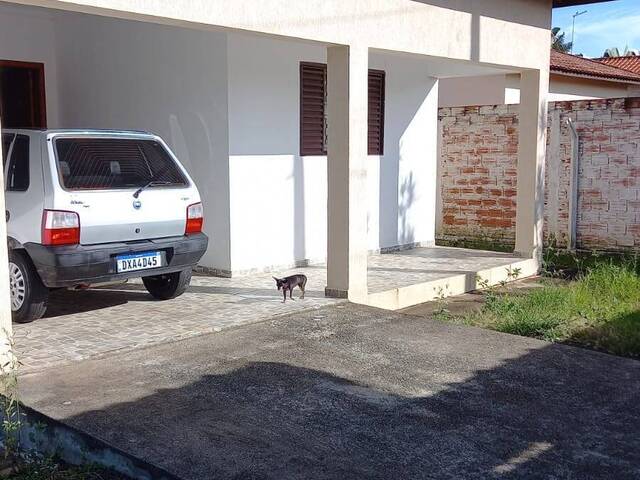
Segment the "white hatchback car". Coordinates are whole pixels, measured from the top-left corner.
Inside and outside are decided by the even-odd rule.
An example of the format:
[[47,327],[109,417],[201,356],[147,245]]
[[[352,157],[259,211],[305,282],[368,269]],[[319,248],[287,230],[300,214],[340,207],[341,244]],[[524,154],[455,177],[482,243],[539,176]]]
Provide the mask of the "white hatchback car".
[[140,277],[149,293],[158,299],[170,299],[182,294],[189,284],[192,270],[206,250],[209,238],[202,232],[203,210],[198,190],[186,171],[160,137],[144,132],[91,130],[6,130],[2,132],[12,314],[16,322],[29,322],[42,316],[45,312],[50,289],[85,287]]

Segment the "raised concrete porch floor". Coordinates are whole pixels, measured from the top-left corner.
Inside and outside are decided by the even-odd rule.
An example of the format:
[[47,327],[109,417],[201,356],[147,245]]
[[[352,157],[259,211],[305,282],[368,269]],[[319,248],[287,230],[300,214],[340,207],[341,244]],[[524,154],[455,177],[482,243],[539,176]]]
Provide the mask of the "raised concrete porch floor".
[[441,296],[458,295],[479,288],[480,279],[487,281],[492,286],[503,280],[509,280],[509,272],[519,271],[518,279],[537,274],[538,265],[535,260],[504,253],[445,247],[426,247],[386,254],[369,256],[368,271],[369,305],[381,308],[396,310],[432,300]]

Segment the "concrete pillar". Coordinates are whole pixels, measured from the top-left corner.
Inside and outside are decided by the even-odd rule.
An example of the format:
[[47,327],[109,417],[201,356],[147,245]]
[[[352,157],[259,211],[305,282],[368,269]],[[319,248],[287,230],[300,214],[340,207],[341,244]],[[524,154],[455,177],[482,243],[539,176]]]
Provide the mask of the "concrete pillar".
[[328,165],[328,209],[327,278],[326,295],[347,298],[352,301],[362,303],[367,301],[367,207],[366,184],[368,84],[368,48],[359,46],[333,46],[327,48],[328,81],[327,85]]
[[519,110],[519,142],[517,176],[516,244],[515,251],[522,256],[541,259],[543,239],[542,235],[544,203],[544,176],[546,145],[546,132],[547,100],[549,76],[548,70],[522,71],[521,78],[521,100]]
[[[9,287],[9,279],[7,241],[7,227],[5,221],[0,221],[0,374],[7,370],[5,366],[8,362],[13,364],[12,352],[10,348],[13,334],[12,329],[11,309]],[[6,211],[5,204],[4,189],[4,177],[0,174],[0,211]],[[0,149],[0,164],[3,164],[2,149]]]

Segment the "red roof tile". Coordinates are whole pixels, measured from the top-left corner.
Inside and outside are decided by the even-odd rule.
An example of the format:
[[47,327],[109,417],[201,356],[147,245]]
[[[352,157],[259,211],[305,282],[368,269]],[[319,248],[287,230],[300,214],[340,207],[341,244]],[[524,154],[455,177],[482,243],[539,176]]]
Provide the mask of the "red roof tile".
[[616,57],[602,58],[596,60],[599,62],[604,63],[611,66],[632,72],[640,75],[640,56],[626,56]]
[[632,72],[593,60],[551,50],[550,71],[558,73],[572,74],[600,79],[613,80],[617,80],[629,82],[636,82],[640,83],[640,74]]

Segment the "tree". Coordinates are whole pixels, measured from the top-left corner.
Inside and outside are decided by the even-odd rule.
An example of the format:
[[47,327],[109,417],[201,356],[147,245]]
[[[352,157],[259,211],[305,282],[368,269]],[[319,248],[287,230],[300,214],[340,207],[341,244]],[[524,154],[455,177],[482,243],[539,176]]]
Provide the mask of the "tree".
[[564,53],[570,52],[572,47],[572,42],[565,41],[565,32],[560,33],[560,27],[554,27],[551,31],[551,47],[555,50]]
[[640,55],[639,50],[630,49],[626,46],[623,53],[621,54],[619,49],[616,47],[609,48],[604,51],[603,57],[606,58],[625,56],[635,56]]

